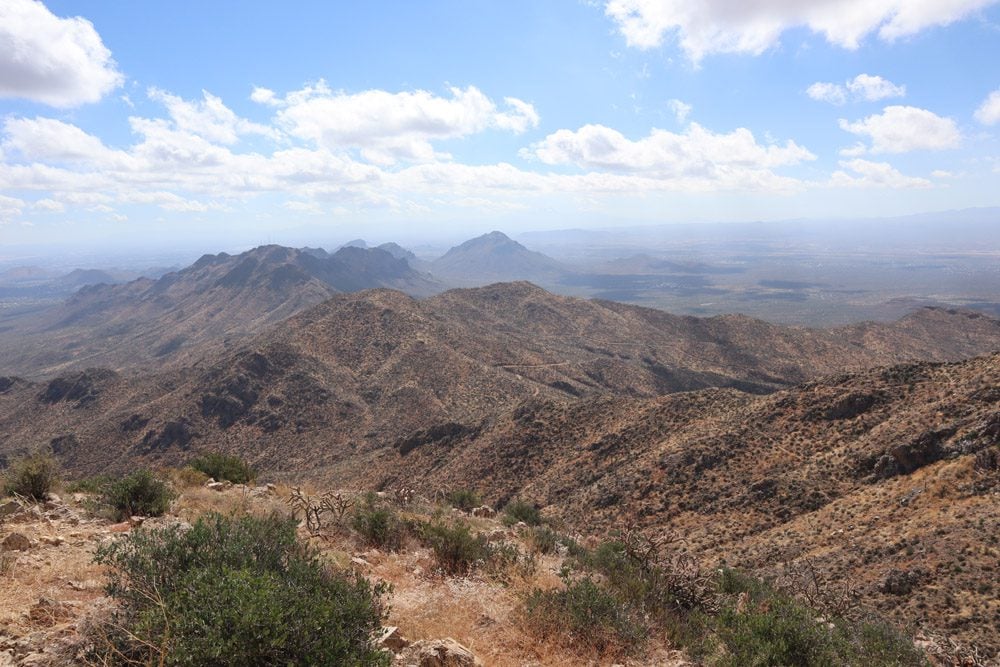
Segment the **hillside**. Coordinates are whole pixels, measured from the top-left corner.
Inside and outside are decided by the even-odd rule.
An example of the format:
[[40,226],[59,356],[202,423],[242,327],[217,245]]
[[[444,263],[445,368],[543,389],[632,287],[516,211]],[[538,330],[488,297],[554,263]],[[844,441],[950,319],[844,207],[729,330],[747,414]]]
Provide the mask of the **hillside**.
[[378,287],[391,287],[424,296],[440,289],[430,278],[414,271],[405,262],[381,250],[346,247],[333,254],[274,246],[263,246],[238,255],[206,255],[189,267],[154,280],[144,278],[121,285],[103,284],[84,287],[63,304],[37,313],[0,320],[0,370],[5,373],[45,376],[97,366],[133,371],[183,364],[232,344],[236,339],[262,329],[338,293]]
[[363,453],[457,439],[480,432],[498,415],[528,399],[564,404],[591,397],[646,398],[713,387],[729,387],[752,393],[766,393],[824,375],[917,359],[954,360],[998,348],[998,321],[963,311],[922,310],[891,325],[873,324],[832,331],[786,328],[738,316],[701,319],[619,304],[559,297],[524,282],[449,292],[419,301],[395,291],[381,290],[339,295],[286,321],[234,350],[164,373],[137,378],[105,370],[87,370],[40,383],[15,380],[0,398],[0,431],[11,449],[47,444],[54,439],[69,443],[62,453],[68,466],[89,470],[130,465],[130,457],[177,458],[185,448],[219,444],[241,448],[267,468],[303,474],[326,465],[348,477]]

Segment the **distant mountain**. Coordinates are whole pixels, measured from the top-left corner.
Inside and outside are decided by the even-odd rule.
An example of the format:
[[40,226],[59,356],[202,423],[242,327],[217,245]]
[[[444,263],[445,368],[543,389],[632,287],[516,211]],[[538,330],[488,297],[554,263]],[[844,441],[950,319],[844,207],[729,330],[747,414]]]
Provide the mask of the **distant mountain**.
[[412,252],[396,243],[392,242],[389,242],[378,245],[377,248],[383,250],[398,259],[404,259],[412,263],[412,261],[417,259],[416,255]]
[[327,256],[279,246],[263,246],[235,256],[224,253],[203,256],[190,267],[155,280],[143,278],[121,285],[106,284],[86,286],[61,305],[20,318],[0,320],[0,326],[8,328],[0,336],[0,372],[46,375],[100,364],[118,369],[151,368],[189,361],[238,337],[259,331],[264,327],[329,298],[333,294],[377,287],[393,287],[422,297],[440,290],[437,284],[383,250],[349,247]]
[[35,266],[17,266],[0,272],[0,284],[12,284],[41,281],[47,281],[56,277],[56,274],[50,270]]
[[129,279],[135,277],[135,273],[128,277],[102,270],[96,269],[76,269],[71,272],[56,279],[59,284],[68,288],[76,288],[89,285],[106,284],[114,284],[125,282]]
[[566,267],[546,255],[530,250],[497,230],[470,240],[450,249],[446,254],[430,263],[428,268],[432,274],[455,284],[466,285],[484,285],[495,282],[526,280],[546,285],[554,283],[568,271]]

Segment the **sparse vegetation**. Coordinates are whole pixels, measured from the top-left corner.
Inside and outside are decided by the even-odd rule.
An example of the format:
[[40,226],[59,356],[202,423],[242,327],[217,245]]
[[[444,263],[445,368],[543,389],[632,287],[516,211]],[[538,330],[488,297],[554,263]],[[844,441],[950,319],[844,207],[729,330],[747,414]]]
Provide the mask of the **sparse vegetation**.
[[80,493],[101,494],[107,486],[115,480],[112,476],[104,474],[101,474],[74,480],[66,484],[65,490],[70,493]]
[[536,526],[529,530],[526,535],[526,540],[529,547],[534,552],[547,555],[555,552],[559,543],[559,536],[553,529],[548,526]]
[[582,647],[603,656],[616,656],[635,652],[644,645],[648,637],[648,629],[631,607],[617,598],[595,582],[592,578],[587,576],[574,580],[566,579],[565,587],[557,590],[535,590],[527,598],[525,604],[526,616],[533,631],[541,637],[578,650]]
[[482,499],[480,495],[475,492],[468,489],[456,489],[448,492],[445,496],[446,501],[453,507],[468,512],[482,505]]
[[543,522],[541,511],[532,503],[519,499],[514,499],[505,506],[502,520],[505,525],[513,525],[519,522],[523,522],[529,526],[538,526]]
[[114,510],[117,520],[123,520],[133,516],[159,516],[165,513],[169,507],[174,495],[167,483],[160,479],[147,469],[141,469],[107,485],[104,489],[103,501]]
[[394,509],[380,504],[374,494],[368,494],[363,501],[357,504],[354,508],[351,524],[352,528],[371,546],[390,551],[400,551],[409,532],[408,524],[398,514]]
[[56,482],[58,465],[55,459],[48,452],[38,451],[34,453],[14,460],[4,474],[4,492],[8,495],[17,495],[40,501],[44,500]]
[[250,465],[241,457],[219,452],[207,452],[193,459],[189,463],[190,467],[218,481],[227,481],[237,484],[247,484],[256,479],[256,473]]
[[421,525],[421,538],[433,551],[438,564],[444,572],[450,575],[466,575],[479,564],[483,563],[491,557],[492,549],[484,536],[473,534],[467,522],[456,522],[452,524],[441,522],[433,522]]
[[297,541],[294,520],[275,516],[230,518],[211,514],[198,520],[188,531],[176,527],[136,532],[100,548],[95,560],[110,567],[108,594],[121,605],[97,644],[96,658],[109,664],[214,665],[317,664],[388,665],[388,657],[371,643],[386,613],[383,600],[388,588],[383,584],[374,585],[363,578],[334,572],[319,560],[316,553]]

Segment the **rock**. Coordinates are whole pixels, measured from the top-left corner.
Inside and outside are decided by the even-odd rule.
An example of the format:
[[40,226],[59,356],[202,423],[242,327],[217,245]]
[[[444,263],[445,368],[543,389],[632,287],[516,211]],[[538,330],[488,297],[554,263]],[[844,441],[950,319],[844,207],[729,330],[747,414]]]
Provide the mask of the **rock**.
[[394,626],[389,626],[384,629],[382,636],[378,640],[377,644],[382,647],[390,650],[394,653],[397,653],[409,645],[409,643],[402,635],[399,631],[398,627]]
[[19,513],[22,509],[20,504],[14,500],[10,500],[0,505],[0,519]]
[[351,557],[351,564],[361,567],[370,567],[370,563],[364,559],[359,557]]
[[71,497],[74,504],[82,504],[87,498],[86,494],[80,493],[73,493]]
[[54,493],[47,493],[46,499],[47,501],[56,505],[62,504],[62,500],[61,497]]
[[493,508],[486,506],[480,506],[472,510],[472,515],[476,517],[489,518],[494,518],[497,513]]
[[128,518],[128,523],[133,527],[138,527],[142,526],[146,518],[141,516],[132,516]]
[[47,536],[39,538],[42,543],[52,546],[60,546],[65,543],[65,538],[58,536]]
[[219,492],[222,492],[225,488],[225,484],[222,482],[211,481],[206,484],[206,488]]
[[10,533],[0,544],[0,551],[28,551],[31,547],[31,542],[27,537],[19,533]]
[[127,521],[109,525],[107,531],[114,533],[123,533],[128,532],[131,528],[131,524]]
[[467,648],[451,638],[432,640],[423,640],[414,643],[406,650],[404,664],[415,664],[421,667],[481,667],[483,663]]

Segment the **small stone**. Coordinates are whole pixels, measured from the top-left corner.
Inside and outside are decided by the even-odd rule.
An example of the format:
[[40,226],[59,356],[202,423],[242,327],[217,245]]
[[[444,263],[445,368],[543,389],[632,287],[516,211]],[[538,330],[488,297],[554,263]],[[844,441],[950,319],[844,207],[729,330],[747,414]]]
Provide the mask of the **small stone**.
[[128,532],[131,528],[131,524],[127,521],[118,523],[108,526],[107,530],[112,533],[123,533]]
[[20,512],[21,508],[20,504],[13,500],[0,504],[0,519]]
[[31,542],[27,537],[19,533],[10,533],[0,544],[0,551],[28,551],[31,547]]
[[402,635],[397,626],[389,626],[383,629],[383,633],[378,641],[378,645],[388,649],[396,653],[400,651],[410,644]]
[[472,510],[472,515],[476,517],[489,518],[494,518],[497,513],[494,509],[488,506],[481,506]]
[[480,667],[483,663],[466,647],[451,638],[434,640],[425,640],[414,643],[407,651],[407,658],[411,659],[420,667]]
[[65,543],[65,538],[58,536],[47,536],[39,538],[42,543],[52,546],[60,546]]
[[225,484],[221,482],[210,481],[206,484],[206,488],[219,492],[222,492],[225,488]]

